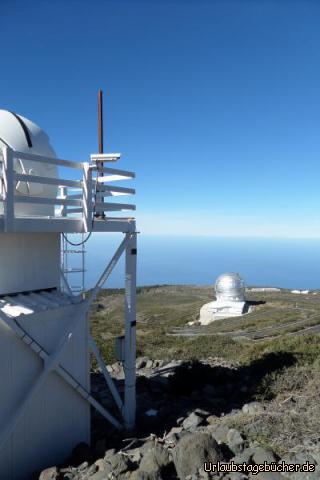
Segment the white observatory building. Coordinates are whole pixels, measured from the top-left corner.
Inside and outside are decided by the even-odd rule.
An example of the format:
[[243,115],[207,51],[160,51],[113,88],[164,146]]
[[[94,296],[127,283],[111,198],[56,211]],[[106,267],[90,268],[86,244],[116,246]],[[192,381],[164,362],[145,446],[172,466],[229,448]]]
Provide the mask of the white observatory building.
[[[94,407],[117,428],[131,429],[135,422],[135,359],[136,227],[134,218],[123,215],[122,211],[135,210],[135,205],[114,202],[112,197],[135,194],[134,189],[117,185],[118,181],[134,179],[134,173],[111,168],[105,164],[119,159],[121,154],[93,154],[88,161],[74,161],[58,159],[45,133],[33,122],[12,112],[0,110],[0,359],[1,381],[0,410],[0,480],[28,480],[32,473],[63,461],[80,441],[90,443],[90,408]],[[88,310],[122,254],[125,255],[125,302],[124,336],[117,339],[118,360],[122,361],[125,375],[124,396],[119,394],[106,368],[90,332]],[[74,254],[76,250],[70,244],[70,234],[81,234],[84,243],[90,234],[97,232],[117,232],[124,237],[114,254],[103,250],[100,257],[105,259],[105,269],[94,288],[86,294],[75,295],[68,283],[68,271],[61,268],[61,255],[67,255],[68,251],[62,252],[61,236]],[[118,415],[111,415],[90,393],[90,351],[95,355],[118,409]],[[60,176],[61,169],[66,179]]]
[[243,280],[238,273],[224,273],[217,278],[215,285],[216,300],[203,305],[200,311],[199,323],[205,326],[215,320],[230,317],[238,316],[244,313],[246,303],[245,298],[245,285]]

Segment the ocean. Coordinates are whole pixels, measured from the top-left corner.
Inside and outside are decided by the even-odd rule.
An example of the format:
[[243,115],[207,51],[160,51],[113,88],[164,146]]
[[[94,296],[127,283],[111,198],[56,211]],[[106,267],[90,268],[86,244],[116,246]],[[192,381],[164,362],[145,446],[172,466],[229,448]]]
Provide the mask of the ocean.
[[[183,284],[212,285],[219,274],[226,272],[238,272],[244,279],[247,285],[266,286],[272,286],[285,288],[320,289],[320,240],[299,240],[251,238],[178,237],[154,236],[140,234],[138,238],[138,261],[137,284],[141,286],[159,284]],[[91,288],[96,281],[114,252],[123,237],[113,234],[96,234],[90,238],[86,245],[86,288]],[[106,286],[115,287],[122,287],[124,276],[124,263],[123,258],[112,274]]]

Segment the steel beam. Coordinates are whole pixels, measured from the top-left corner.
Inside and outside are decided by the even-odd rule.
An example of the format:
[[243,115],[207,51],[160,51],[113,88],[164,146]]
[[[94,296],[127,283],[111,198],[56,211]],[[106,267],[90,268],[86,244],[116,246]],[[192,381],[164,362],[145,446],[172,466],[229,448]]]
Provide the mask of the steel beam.
[[[122,429],[122,425],[103,407],[94,399],[88,390],[84,387],[62,366],[58,365],[55,371],[63,380],[85,400],[87,401],[111,423],[118,429]],[[11,329],[21,341],[27,345],[35,354],[45,362],[47,362],[50,356],[48,352],[20,326],[18,322],[0,312],[0,320],[7,325],[7,327]]]
[[136,373],[135,369],[136,353],[136,269],[137,247],[137,233],[125,235],[127,239],[125,265],[125,355],[124,362],[125,384],[124,415],[125,427],[129,430],[133,428],[135,424],[136,406]]
[[122,400],[116,387],[108,371],[102,358],[98,348],[94,340],[90,334],[89,339],[89,346],[97,361],[101,369],[103,375],[112,395],[117,406],[122,415],[124,410],[124,406]]

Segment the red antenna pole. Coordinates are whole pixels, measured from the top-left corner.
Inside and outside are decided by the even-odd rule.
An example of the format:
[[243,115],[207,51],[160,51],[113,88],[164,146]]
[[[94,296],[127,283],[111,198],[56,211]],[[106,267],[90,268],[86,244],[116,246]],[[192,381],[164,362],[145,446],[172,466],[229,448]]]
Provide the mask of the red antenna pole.
[[98,151],[101,155],[103,152],[103,93],[101,89],[98,92],[98,147]]
[[[99,89],[98,94],[98,146],[99,154],[103,154],[103,93],[101,89]],[[99,177],[104,175],[103,168],[104,164],[103,161],[98,161],[97,164],[98,173]],[[101,218],[105,218],[105,216],[104,212],[100,212],[96,214],[96,216]],[[100,197],[98,201],[104,203],[104,197]],[[99,192],[100,188],[99,189],[100,185],[98,182],[97,187],[97,192]]]

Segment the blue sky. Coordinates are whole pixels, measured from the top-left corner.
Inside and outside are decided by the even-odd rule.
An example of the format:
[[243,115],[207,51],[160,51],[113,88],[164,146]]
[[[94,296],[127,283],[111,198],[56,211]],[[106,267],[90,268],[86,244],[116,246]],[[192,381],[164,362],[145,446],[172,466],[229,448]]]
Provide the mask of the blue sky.
[[46,130],[59,157],[84,160],[97,149],[96,130],[96,97],[99,87],[105,91],[105,146],[110,151],[120,151],[123,155],[119,167],[136,171],[138,229],[149,234],[287,237],[320,237],[320,185],[320,5],[319,1],[200,1],[133,1],[98,1],[80,0],[29,1],[1,0],[1,66],[0,85],[1,107],[13,110],[33,120]]

